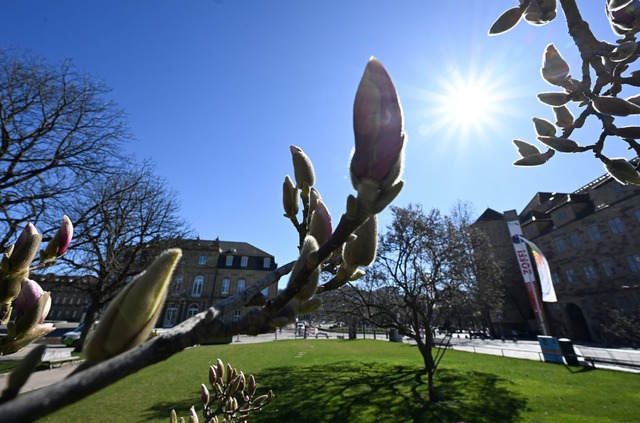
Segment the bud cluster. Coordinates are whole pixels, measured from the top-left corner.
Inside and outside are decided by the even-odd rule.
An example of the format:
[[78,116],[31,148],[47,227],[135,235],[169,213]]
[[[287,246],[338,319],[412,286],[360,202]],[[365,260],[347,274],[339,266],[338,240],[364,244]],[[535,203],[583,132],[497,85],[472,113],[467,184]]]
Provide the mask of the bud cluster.
[[[200,389],[204,423],[218,423],[247,422],[252,412],[259,411],[273,400],[274,396],[271,390],[262,395],[256,395],[258,385],[253,374],[246,378],[243,372],[239,372],[229,364],[225,365],[219,358],[216,365],[209,368],[209,387],[202,383]],[[170,423],[186,422],[183,418],[178,419],[176,412],[172,409],[170,417]],[[198,416],[193,406],[190,410],[189,422],[199,422]]]
[[[44,321],[51,307],[50,293],[43,290],[38,283],[29,278],[32,263],[35,259],[41,244],[42,238],[33,224],[28,223],[14,244],[8,247],[2,256],[0,263],[0,322],[7,325],[7,335],[0,337],[0,355],[10,354],[18,351],[30,343],[44,336],[54,329],[52,324],[45,324]],[[52,264],[67,251],[73,235],[73,227],[68,217],[64,215],[62,225],[44,250],[40,251],[40,262],[37,267],[44,267]],[[11,315],[15,308],[15,315],[14,320],[10,321]]]
[[[627,72],[631,64],[640,57],[636,36],[640,29],[640,0],[606,0],[605,12],[614,33],[621,37],[615,44],[597,40],[577,10],[564,10],[568,28],[579,51],[583,62],[581,67],[582,81],[573,79],[570,74],[570,67],[552,43],[543,52],[541,75],[546,82],[564,91],[538,93],[539,101],[551,107],[555,118],[555,124],[539,118],[533,118],[538,140],[549,149],[543,154],[534,146],[521,140],[513,140],[521,157],[513,163],[518,166],[536,166],[546,163],[556,152],[567,153],[593,151],[596,158],[600,159],[611,176],[621,183],[639,184],[640,172],[621,158],[610,159],[603,154],[605,139],[610,136],[621,138],[636,154],[640,156],[640,126],[616,126],[615,118],[640,115],[640,96],[622,98],[623,85],[634,87],[640,86],[640,71]],[[514,27],[521,18],[534,25],[544,24],[556,17],[557,0],[520,0],[520,5],[504,12],[495,22],[489,30],[490,35],[500,34]],[[602,122],[603,132],[591,145],[582,146],[570,138],[574,130],[583,127],[586,118],[593,115]],[[568,106],[573,103],[584,110],[576,119]],[[590,67],[594,70],[597,78],[592,85]],[[566,8],[577,8],[576,4],[561,4]],[[562,131],[557,135],[556,127]]]

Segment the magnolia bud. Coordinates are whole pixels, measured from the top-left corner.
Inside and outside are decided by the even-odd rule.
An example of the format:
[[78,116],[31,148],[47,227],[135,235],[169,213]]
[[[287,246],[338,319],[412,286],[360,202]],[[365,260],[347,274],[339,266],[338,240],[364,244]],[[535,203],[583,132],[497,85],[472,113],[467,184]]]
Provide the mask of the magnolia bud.
[[189,417],[189,423],[199,423],[199,420],[196,412],[194,407],[193,406],[190,408]]
[[29,266],[34,259],[40,245],[42,239],[42,235],[38,233],[34,225],[28,223],[16,242],[10,256],[8,258],[8,266],[11,272],[22,274],[27,274]]
[[489,35],[497,35],[506,32],[515,27],[522,17],[524,11],[521,7],[516,7],[507,10],[494,22],[489,31]]
[[37,282],[29,279],[24,279],[21,284],[21,288],[20,293],[15,300],[14,306],[16,310],[16,327],[18,332],[24,332],[38,324],[42,324],[49,312],[51,307],[51,301],[50,294],[44,291]]
[[597,96],[592,99],[592,105],[597,112],[608,115],[617,116],[624,116],[640,114],[640,106],[621,98],[609,96]]
[[565,153],[572,153],[577,151],[580,147],[576,142],[566,138],[558,137],[543,136],[539,136],[538,140],[549,147],[557,151]]
[[309,256],[317,251],[319,247],[317,240],[312,236],[308,236],[304,239],[299,258],[293,268],[287,287],[291,286],[295,283],[301,284],[299,287],[295,297],[300,300],[305,300],[310,298],[314,295],[316,291],[320,273],[320,267],[316,265],[309,278],[304,281],[298,281],[297,279],[299,274],[307,265],[307,260]]
[[49,259],[60,257],[66,252],[71,242],[73,235],[73,227],[72,223],[68,217],[64,214],[62,225],[49,243],[45,250],[45,257]]
[[541,165],[545,163],[555,154],[555,150],[551,149],[544,153],[528,155],[514,162],[513,165],[518,166],[536,166]]
[[540,150],[536,146],[526,142],[520,140],[514,139],[512,141],[517,148],[519,154],[523,157],[531,156],[540,154]]
[[309,187],[312,187],[315,183],[315,174],[313,166],[310,160],[300,148],[295,146],[290,146],[290,150],[292,154],[293,163],[296,182],[296,187],[302,190],[305,184]]
[[225,374],[225,368],[223,362],[219,359],[217,359],[216,368],[217,377],[217,381],[220,383],[224,380]]
[[354,121],[355,149],[350,166],[353,186],[357,191],[363,180],[369,179],[382,188],[387,188],[395,184],[398,180],[402,171],[404,139],[402,111],[395,88],[388,74],[382,64],[376,58],[370,58],[358,88],[354,104]]
[[283,185],[283,206],[285,213],[285,217],[291,218],[295,217],[298,212],[299,208],[299,200],[298,191],[289,176],[286,176]]
[[623,158],[613,158],[604,164],[606,171],[615,179],[620,183],[624,185],[631,184],[636,185],[640,185],[640,174],[635,167]]
[[315,238],[320,246],[324,244],[330,237],[332,233],[332,222],[330,213],[322,201],[317,201],[315,209],[312,214],[311,221],[309,227],[309,234]]
[[372,215],[359,227],[355,231],[356,239],[345,244],[343,255],[344,261],[352,266],[368,266],[375,260],[377,248],[377,219],[375,215]]
[[534,126],[536,133],[540,136],[555,136],[557,131],[555,126],[550,122],[544,119],[536,118],[534,116],[533,120]]
[[163,307],[172,273],[182,254],[179,249],[170,249],[161,254],[151,265],[147,270],[139,275],[123,289],[112,301],[102,316],[99,323],[84,349],[85,354],[88,362],[98,362],[112,357],[136,346],[147,339]]
[[570,99],[569,94],[560,92],[545,92],[537,94],[539,101],[543,103],[548,105],[558,107],[556,106],[561,106],[567,103]]
[[543,62],[541,70],[542,77],[548,82],[553,85],[561,85],[566,82],[569,76],[569,66],[565,60],[560,55],[552,43],[546,47],[543,57]]
[[247,390],[247,394],[250,396],[252,396],[254,395],[257,388],[257,384],[254,376],[252,375],[254,374],[250,374],[248,382]]
[[556,120],[556,125],[561,128],[566,128],[571,126],[574,122],[574,118],[572,114],[566,106],[562,106],[558,107],[554,107],[553,110]]
[[206,406],[209,402],[210,395],[208,390],[206,386],[203,384],[201,384],[201,400],[202,404]]
[[640,0],[607,0],[606,7],[606,12],[612,28],[617,35],[624,35],[635,28],[636,22],[636,17],[640,9]]
[[216,369],[214,366],[210,366],[209,371],[209,385],[213,387],[217,382],[217,374]]

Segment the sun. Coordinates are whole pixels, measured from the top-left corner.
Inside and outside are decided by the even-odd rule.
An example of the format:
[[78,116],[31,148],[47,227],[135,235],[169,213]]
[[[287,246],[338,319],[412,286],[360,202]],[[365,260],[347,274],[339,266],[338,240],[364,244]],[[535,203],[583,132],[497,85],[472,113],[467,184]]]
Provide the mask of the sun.
[[491,133],[498,133],[503,126],[505,115],[509,114],[507,103],[509,96],[501,79],[493,71],[487,70],[480,73],[476,67],[466,71],[456,67],[445,75],[440,75],[436,78],[436,82],[425,98],[428,105],[425,118],[426,123],[421,126],[421,132],[425,135],[444,135],[445,138],[456,141],[466,141],[472,139],[484,139]]

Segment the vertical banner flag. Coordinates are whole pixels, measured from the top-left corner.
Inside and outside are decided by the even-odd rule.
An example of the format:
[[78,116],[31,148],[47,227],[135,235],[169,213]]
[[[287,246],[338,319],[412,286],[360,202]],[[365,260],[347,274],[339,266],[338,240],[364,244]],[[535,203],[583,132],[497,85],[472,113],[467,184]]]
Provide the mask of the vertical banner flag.
[[532,242],[523,237],[522,240],[530,247],[533,254],[540,281],[543,302],[557,302],[557,298],[555,292],[548,262],[539,248]]
[[543,309],[538,294],[536,287],[536,281],[534,271],[524,239],[520,225],[517,219],[507,222],[513,245],[521,272],[530,301],[539,326],[543,335],[547,336],[548,332],[546,326]]

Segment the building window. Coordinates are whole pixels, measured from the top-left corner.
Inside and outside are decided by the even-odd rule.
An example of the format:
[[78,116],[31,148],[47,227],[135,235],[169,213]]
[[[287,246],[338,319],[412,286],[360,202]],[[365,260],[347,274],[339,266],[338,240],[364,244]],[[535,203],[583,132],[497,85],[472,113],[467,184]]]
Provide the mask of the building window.
[[224,278],[226,279],[223,279],[221,287],[221,296],[227,296],[229,293],[230,284],[230,280],[228,278]]
[[199,312],[199,308],[198,304],[191,304],[188,309],[187,312],[187,316],[185,317],[189,318],[195,315]]
[[194,278],[192,290],[192,297],[199,297],[201,296],[204,282],[204,277],[200,275],[199,275]]
[[167,308],[165,315],[163,326],[166,327],[172,327],[175,325],[177,318],[177,307],[173,306]]
[[237,293],[244,291],[245,287],[245,280],[243,279],[239,279],[237,285]]
[[579,234],[576,232],[575,232],[570,235],[570,237],[571,243],[573,247],[577,249],[581,247],[582,245],[582,241]]
[[207,256],[206,256],[202,255],[204,256],[199,256],[198,261],[198,265],[205,265],[207,261]]
[[573,270],[574,269],[569,269],[565,271],[565,275],[568,283],[575,283],[577,280],[575,273]]
[[243,256],[242,258],[241,256],[241,267],[247,267],[248,263],[248,258],[247,256]]
[[227,255],[226,257],[226,261],[225,265],[229,267],[233,265],[233,256],[231,255]]
[[241,317],[241,312],[240,310],[236,310],[234,311],[233,320],[235,321],[239,321]]
[[554,271],[551,275],[553,284],[556,286],[560,284],[560,280],[559,275],[555,272]]
[[622,223],[621,219],[618,217],[607,220],[612,233],[615,235],[615,234],[619,234],[624,232],[624,226]]
[[632,255],[626,256],[626,258],[629,268],[631,272],[637,272],[640,268],[640,255],[635,254],[637,255]]
[[[269,268],[271,265],[271,259],[270,257],[266,257],[264,258],[263,259],[263,268]],[[639,219],[640,221],[640,216]]]
[[615,266],[612,260],[607,260],[602,263],[602,268],[604,273],[607,277],[611,277],[615,276],[616,272],[615,270]]
[[562,253],[566,251],[566,244],[564,238],[560,238],[555,240],[555,244],[556,250],[558,253]]
[[583,267],[583,271],[587,281],[593,280],[597,280],[597,275],[595,270],[593,266],[591,265],[587,265]]
[[592,241],[597,241],[601,239],[600,233],[598,228],[596,224],[588,226],[587,229],[587,233],[589,237]]
[[177,294],[181,292],[183,288],[184,276],[182,275],[177,275],[174,282],[172,289],[172,292]]

